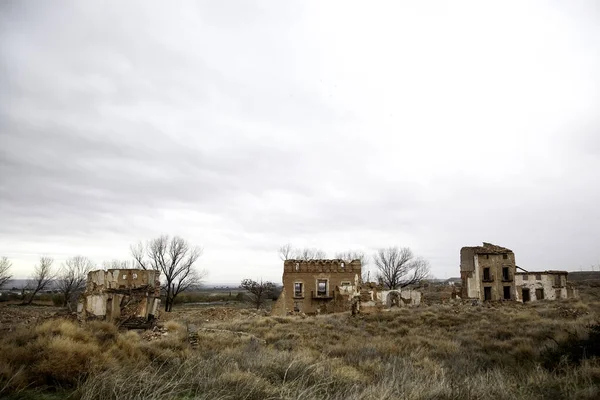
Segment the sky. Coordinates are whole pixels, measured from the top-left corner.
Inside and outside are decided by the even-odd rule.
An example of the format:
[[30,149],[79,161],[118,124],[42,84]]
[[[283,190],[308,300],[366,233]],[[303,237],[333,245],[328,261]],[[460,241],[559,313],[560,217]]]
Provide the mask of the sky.
[[104,260],[131,258],[129,245],[165,234],[178,235],[205,250],[197,265],[208,272],[207,281],[234,283],[246,278],[280,281],[283,267],[276,250],[284,244],[322,248],[332,259],[336,252],[352,249],[371,254],[379,247],[406,246],[430,262],[432,274],[440,279],[459,275],[459,248],[489,242],[513,249],[518,265],[529,270],[559,269],[573,271],[600,264],[600,8],[598,1],[329,1],[186,1],[170,2],[136,1],[47,2],[10,0],[0,2],[0,255],[12,260],[14,277],[27,278],[41,255],[53,257],[57,266],[73,255],[85,255],[99,265]]

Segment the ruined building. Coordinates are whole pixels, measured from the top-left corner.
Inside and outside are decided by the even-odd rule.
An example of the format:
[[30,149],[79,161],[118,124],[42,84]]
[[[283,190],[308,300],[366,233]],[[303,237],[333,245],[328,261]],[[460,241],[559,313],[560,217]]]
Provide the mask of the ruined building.
[[517,289],[516,294],[516,300],[524,302],[540,300],[549,300],[573,298],[578,298],[577,290],[567,281],[568,273],[567,271],[521,272],[516,272],[515,281]]
[[273,314],[284,315],[291,312],[300,312],[308,314],[346,310],[350,309],[353,298],[359,294],[359,283],[361,275],[361,265],[360,260],[346,261],[337,259],[333,260],[284,260],[283,289],[273,309]]
[[374,283],[361,283],[361,260],[354,260],[350,262],[338,259],[332,260],[284,260],[283,289],[272,310],[272,315],[285,315],[295,313],[314,314],[347,311],[356,312],[360,309],[371,308],[390,308],[395,306],[416,305],[420,303],[421,297],[420,292],[413,290],[386,290],[381,286]]
[[515,274],[516,270],[515,257],[514,253],[509,249],[488,243],[483,242],[483,246],[467,247],[462,248],[460,254],[460,268],[462,283],[462,298],[469,298],[483,300],[510,300],[515,299]]
[[160,302],[160,291],[159,272],[154,270],[128,269],[92,270],[88,275],[85,292],[81,297],[78,306],[79,317],[84,320],[93,319],[99,319],[117,323],[124,326],[143,326],[155,318]]
[[572,298],[577,297],[577,291],[567,282],[567,271],[554,271],[532,272],[526,271],[516,265],[514,253],[510,249],[484,242],[483,246],[463,247],[460,253],[460,267],[462,283],[462,291],[461,295],[462,299],[495,300],[513,300],[524,302],[546,299],[550,300]]

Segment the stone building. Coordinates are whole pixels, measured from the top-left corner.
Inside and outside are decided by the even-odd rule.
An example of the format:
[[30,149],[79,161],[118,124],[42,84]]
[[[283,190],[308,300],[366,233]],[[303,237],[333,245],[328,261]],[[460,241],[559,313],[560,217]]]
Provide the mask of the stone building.
[[467,247],[463,247],[460,252],[460,268],[462,283],[462,290],[461,297],[482,300],[513,300],[516,298],[515,279],[516,267],[515,260],[515,256],[512,250],[489,243],[484,242],[483,246]]
[[554,271],[530,272],[516,266],[514,253],[509,249],[484,242],[483,246],[469,247],[462,247],[460,257],[461,262],[460,266],[462,283],[461,295],[462,299],[495,300],[514,300],[522,302],[574,298],[578,297],[578,293],[567,280],[568,272],[564,271]]
[[88,275],[85,291],[81,297],[78,306],[79,317],[84,320],[91,319],[99,319],[117,323],[121,325],[143,325],[155,318],[160,302],[160,291],[159,272],[154,270],[128,269],[92,270]]
[[540,300],[550,300],[574,298],[578,297],[577,290],[568,281],[568,271],[553,271],[533,272],[525,271],[523,272],[517,272],[515,276],[516,292],[516,301],[526,302]]
[[354,297],[359,295],[359,285],[361,274],[361,260],[354,260],[350,262],[338,259],[332,260],[284,260],[283,289],[271,313],[282,315],[294,312],[310,314],[350,310]]
[[392,290],[386,290],[382,286],[372,282],[366,283],[361,283],[361,265],[360,260],[346,261],[336,259],[334,260],[288,260],[284,261],[283,284],[283,289],[272,309],[271,315],[286,315],[294,313],[314,314],[347,311],[357,312],[362,309],[368,310],[397,307],[408,305],[418,305],[422,299],[419,291],[407,288]]

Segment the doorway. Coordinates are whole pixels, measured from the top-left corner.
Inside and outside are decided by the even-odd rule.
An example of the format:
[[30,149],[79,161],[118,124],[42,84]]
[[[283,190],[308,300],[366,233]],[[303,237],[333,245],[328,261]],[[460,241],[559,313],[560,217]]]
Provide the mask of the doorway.
[[522,296],[523,302],[529,302],[530,300],[530,289],[526,288],[523,288],[522,291]]
[[539,300],[543,300],[544,298],[544,290],[542,289],[536,289],[535,291],[536,299]]
[[503,289],[503,296],[504,300],[511,300],[511,287],[509,286],[504,286]]
[[484,287],[484,300],[487,301],[491,300],[492,299],[491,292],[491,287]]

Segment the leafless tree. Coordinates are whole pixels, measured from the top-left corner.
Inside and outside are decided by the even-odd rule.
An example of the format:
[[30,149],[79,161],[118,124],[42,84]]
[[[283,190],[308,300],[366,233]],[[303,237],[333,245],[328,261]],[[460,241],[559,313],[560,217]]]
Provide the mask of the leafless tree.
[[295,248],[289,243],[279,248],[278,252],[281,259],[285,261],[290,259],[297,260],[304,260],[306,261],[311,260],[322,259],[326,258],[326,254],[323,250],[315,248]]
[[369,267],[370,260],[368,255],[361,251],[349,250],[348,251],[336,253],[335,258],[343,260],[347,262],[350,262],[354,260],[361,260],[361,278],[362,282],[368,282],[370,278]]
[[165,294],[165,311],[170,312],[172,309],[173,303],[178,294],[184,291],[200,285],[201,282],[205,275],[205,271],[199,272],[194,265],[202,253],[201,247],[193,247],[185,240],[177,236],[171,238],[167,235],[163,235],[158,238],[151,240],[145,245],[141,243],[131,246],[131,251],[136,264],[143,269],[153,269],[161,272],[163,283],[162,288]]
[[115,259],[108,261],[103,261],[102,264],[102,268],[106,270],[111,269],[127,269],[132,268],[134,263],[126,260],[122,260]]
[[78,295],[82,293],[85,287],[88,274],[94,267],[93,262],[84,256],[77,256],[67,259],[59,270],[56,281],[57,288],[64,298],[63,301],[63,306],[70,306],[72,302]]
[[293,259],[294,249],[290,243],[287,243],[279,248],[279,255],[281,259],[281,260],[285,261],[286,260]]
[[389,289],[395,289],[400,288],[417,283],[429,275],[429,262],[419,257],[416,258],[410,248],[404,247],[403,248],[393,247],[379,249],[373,256],[374,263],[378,270],[378,278],[383,285]]
[[9,281],[12,277],[10,273],[10,269],[12,265],[11,261],[6,257],[4,256],[0,258],[0,288]]
[[262,306],[268,297],[272,294],[276,287],[275,284],[269,281],[263,281],[262,278],[259,282],[249,279],[244,279],[241,283],[240,287],[247,291],[247,296],[248,302],[256,306],[257,310]]
[[26,304],[31,304],[35,296],[41,291],[45,290],[54,280],[56,275],[52,267],[54,261],[51,257],[42,256],[40,260],[39,264],[35,266],[33,274],[31,278],[30,289],[32,290]]
[[326,252],[320,249],[314,248],[304,248],[298,249],[295,253],[295,259],[302,260],[311,260],[326,259]]

